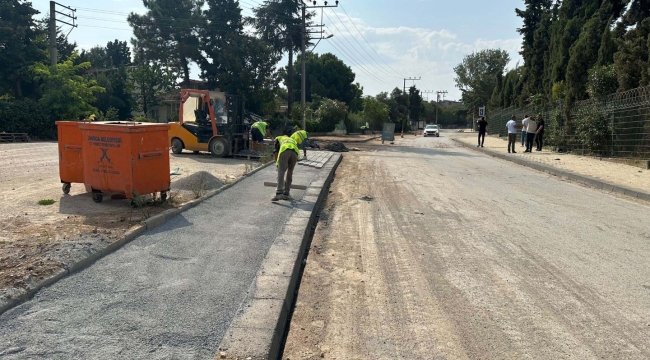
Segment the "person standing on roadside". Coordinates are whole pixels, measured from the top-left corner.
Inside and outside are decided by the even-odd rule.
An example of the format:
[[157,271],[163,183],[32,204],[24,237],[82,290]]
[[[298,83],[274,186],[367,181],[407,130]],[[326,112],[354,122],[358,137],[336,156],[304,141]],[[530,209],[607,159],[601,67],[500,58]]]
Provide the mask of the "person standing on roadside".
[[480,117],[477,123],[479,130],[478,139],[478,143],[477,147],[483,147],[485,136],[488,130],[488,124],[484,117]]
[[[274,159],[276,160],[277,174],[277,183],[276,194],[271,201],[275,202],[281,200],[286,200],[290,199],[290,191],[292,180],[293,171],[296,165],[300,150],[295,140],[290,137],[291,133],[291,129],[287,129],[284,135],[278,136],[275,140],[275,144]],[[286,181],[285,178],[285,172],[286,174]]]
[[535,120],[531,117],[529,119],[528,117],[527,128],[527,133],[526,152],[530,153],[532,150],[533,144],[537,130],[537,124]]
[[524,115],[524,119],[523,117],[522,122],[521,143],[521,147],[524,147],[526,143],[527,137],[527,121],[529,117],[529,115]]
[[517,130],[516,116],[514,114],[511,119],[511,120],[506,123],[506,127],[508,131],[508,153],[516,153],[515,149]]
[[543,145],[543,138],[545,126],[545,122],[543,119],[541,114],[538,114],[537,118],[536,143],[536,147],[537,145],[536,151],[542,151]]

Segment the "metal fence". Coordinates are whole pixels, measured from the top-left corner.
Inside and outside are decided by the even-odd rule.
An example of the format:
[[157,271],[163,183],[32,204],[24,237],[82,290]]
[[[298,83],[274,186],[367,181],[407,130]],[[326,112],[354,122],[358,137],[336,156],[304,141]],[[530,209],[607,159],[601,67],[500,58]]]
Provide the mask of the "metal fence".
[[541,107],[530,106],[522,108],[511,107],[494,111],[488,114],[488,118],[490,133],[500,136],[507,136],[506,122],[515,114],[519,125],[525,115],[536,116],[540,113],[546,122],[545,145],[556,151],[593,155],[637,159],[650,159],[650,86],[609,95],[599,100],[591,99],[575,103],[568,108],[560,101]]

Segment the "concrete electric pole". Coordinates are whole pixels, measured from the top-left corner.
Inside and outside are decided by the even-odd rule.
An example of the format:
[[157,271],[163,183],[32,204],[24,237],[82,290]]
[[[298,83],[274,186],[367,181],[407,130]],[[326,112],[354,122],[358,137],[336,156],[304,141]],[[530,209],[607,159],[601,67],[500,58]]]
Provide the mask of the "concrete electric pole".
[[446,90],[444,91],[438,91],[436,92],[437,96],[436,105],[436,126],[438,123],[438,113],[439,103],[440,95],[442,94],[443,96],[448,93]]
[[307,9],[319,8],[323,9],[324,8],[338,7],[339,0],[335,1],[335,5],[327,5],[328,1],[324,1],[324,5],[317,5],[317,1],[313,1],[314,6],[309,6],[302,0],[302,40],[301,79],[301,96],[302,118],[302,129],[306,131],[306,117],[305,113],[306,95],[306,49],[307,33],[306,19]]
[[[64,5],[57,3],[54,1],[50,1],[50,12],[49,27],[50,55],[51,65],[53,66],[57,64],[57,22],[59,22],[71,26],[73,29],[78,26],[76,22],[77,17],[75,15],[76,10]],[[55,18],[57,13],[68,18],[72,19],[72,24]],[[69,10],[72,14],[67,14],[60,12],[56,10],[56,5]]]

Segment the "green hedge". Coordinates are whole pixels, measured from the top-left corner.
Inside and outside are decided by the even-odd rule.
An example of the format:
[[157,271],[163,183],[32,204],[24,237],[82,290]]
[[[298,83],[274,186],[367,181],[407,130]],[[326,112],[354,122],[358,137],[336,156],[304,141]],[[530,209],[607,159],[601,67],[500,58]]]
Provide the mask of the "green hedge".
[[51,116],[48,109],[42,109],[35,100],[26,99],[19,101],[8,101],[4,100],[0,101],[0,132],[15,133],[27,133],[32,138],[53,140],[57,137],[55,121]]

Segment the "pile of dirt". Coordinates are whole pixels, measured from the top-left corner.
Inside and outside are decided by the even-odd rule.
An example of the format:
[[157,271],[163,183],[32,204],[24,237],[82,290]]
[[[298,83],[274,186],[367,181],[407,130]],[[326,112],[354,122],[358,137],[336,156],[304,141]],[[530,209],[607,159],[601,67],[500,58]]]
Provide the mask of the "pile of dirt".
[[316,141],[309,139],[306,140],[307,144],[308,149],[309,148],[316,149],[320,149],[320,147],[316,142]]
[[180,179],[171,184],[172,189],[177,190],[194,191],[198,189],[205,191],[217,189],[224,185],[223,181],[222,181],[210,173],[205,171],[199,171],[185,178]]
[[345,145],[341,142],[334,142],[324,146],[324,149],[335,152],[347,152],[349,151]]

